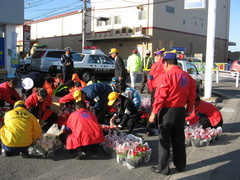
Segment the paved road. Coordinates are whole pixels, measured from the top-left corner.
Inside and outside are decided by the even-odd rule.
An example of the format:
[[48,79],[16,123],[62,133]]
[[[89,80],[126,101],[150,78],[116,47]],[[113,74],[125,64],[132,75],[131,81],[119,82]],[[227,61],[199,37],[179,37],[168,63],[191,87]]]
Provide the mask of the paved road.
[[153,151],[150,162],[142,165],[135,169],[131,170],[117,163],[115,159],[110,158],[101,148],[97,154],[89,153],[87,160],[75,160],[69,152],[65,150],[58,150],[55,157],[46,159],[38,156],[33,156],[28,159],[23,159],[19,156],[11,157],[0,157],[0,179],[107,179],[117,179],[121,180],[132,179],[201,179],[229,179],[239,179],[240,172],[239,169],[240,165],[239,156],[240,152],[239,148],[240,144],[240,118],[240,113],[239,109],[240,105],[238,96],[239,88],[235,88],[227,81],[217,85],[213,82],[213,90],[217,93],[222,92],[223,97],[216,106],[221,109],[224,120],[224,132],[221,138],[209,146],[199,148],[187,147],[187,164],[186,171],[180,174],[174,167],[171,160],[170,166],[171,168],[171,175],[167,176],[156,174],[151,172],[150,168],[157,163],[157,136],[146,137],[144,131],[145,131],[144,127],[139,127],[136,132],[136,135],[141,136],[148,142]]

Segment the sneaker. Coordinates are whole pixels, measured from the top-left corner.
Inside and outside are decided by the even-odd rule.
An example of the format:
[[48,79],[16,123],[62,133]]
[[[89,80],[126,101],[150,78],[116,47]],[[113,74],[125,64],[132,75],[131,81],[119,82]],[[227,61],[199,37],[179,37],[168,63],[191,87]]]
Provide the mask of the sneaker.
[[78,160],[82,160],[86,159],[86,153],[80,150],[79,149],[76,157],[74,158]]
[[29,158],[29,155],[27,151],[23,151],[25,152],[20,152],[20,156],[23,158]]

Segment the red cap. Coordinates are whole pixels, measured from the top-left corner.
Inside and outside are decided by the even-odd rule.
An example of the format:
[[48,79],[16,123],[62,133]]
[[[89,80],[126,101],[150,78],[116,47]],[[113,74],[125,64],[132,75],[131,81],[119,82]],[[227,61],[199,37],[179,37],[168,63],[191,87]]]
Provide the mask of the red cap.
[[133,50],[132,53],[136,54],[137,52],[137,50]]

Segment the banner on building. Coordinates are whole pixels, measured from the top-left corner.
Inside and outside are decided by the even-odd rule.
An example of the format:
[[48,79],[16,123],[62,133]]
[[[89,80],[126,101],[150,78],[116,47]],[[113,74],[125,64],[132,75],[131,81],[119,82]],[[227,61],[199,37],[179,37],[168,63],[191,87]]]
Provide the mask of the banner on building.
[[206,0],[185,0],[184,7],[184,9],[199,9],[207,7],[206,6]]
[[29,53],[30,51],[30,32],[31,26],[24,25],[23,28],[23,50],[25,53]]
[[2,37],[0,37],[0,66],[4,66],[5,64],[4,51],[4,38]]

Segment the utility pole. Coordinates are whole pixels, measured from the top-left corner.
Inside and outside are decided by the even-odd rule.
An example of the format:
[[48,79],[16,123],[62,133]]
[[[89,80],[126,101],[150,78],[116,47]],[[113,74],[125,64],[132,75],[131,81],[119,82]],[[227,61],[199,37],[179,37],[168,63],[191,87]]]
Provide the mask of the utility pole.
[[85,46],[86,40],[86,19],[87,5],[87,0],[83,0],[84,5],[83,3],[82,19],[82,50],[84,46]]
[[212,74],[214,59],[215,36],[216,16],[216,10],[217,0],[208,0],[208,16],[207,31],[207,35],[206,54],[206,64],[205,69],[206,67],[205,74],[205,85],[204,98],[207,99],[211,98],[212,90]]

